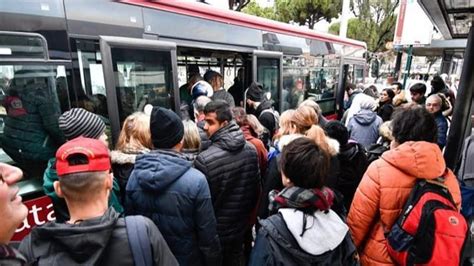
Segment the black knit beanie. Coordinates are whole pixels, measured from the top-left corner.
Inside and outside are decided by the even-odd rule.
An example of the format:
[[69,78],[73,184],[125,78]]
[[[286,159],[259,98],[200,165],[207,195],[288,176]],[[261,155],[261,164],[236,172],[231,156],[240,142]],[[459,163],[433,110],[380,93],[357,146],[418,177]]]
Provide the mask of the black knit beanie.
[[256,102],[260,102],[262,101],[264,97],[264,93],[262,85],[256,82],[252,82],[252,83],[249,87],[246,94],[247,98],[251,100]]
[[63,132],[66,138],[69,140],[82,136],[84,137],[98,139],[104,132],[106,127],[105,123],[101,120],[99,116],[84,109],[80,108],[72,108],[72,109],[63,113],[59,118],[59,127]]
[[172,111],[161,107],[153,107],[151,114],[150,121],[150,129],[152,141],[155,148],[160,149],[168,149],[173,147],[181,141],[184,135],[184,127],[182,122],[179,116]]

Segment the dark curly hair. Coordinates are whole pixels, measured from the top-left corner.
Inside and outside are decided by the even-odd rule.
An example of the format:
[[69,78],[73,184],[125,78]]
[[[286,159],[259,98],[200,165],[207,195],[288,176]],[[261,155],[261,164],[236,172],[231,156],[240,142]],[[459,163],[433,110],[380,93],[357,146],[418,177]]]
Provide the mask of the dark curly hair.
[[413,103],[411,104],[407,104],[397,109],[392,116],[392,134],[395,140],[400,144],[409,141],[425,141],[433,143],[437,143],[437,125],[433,116],[422,106]]

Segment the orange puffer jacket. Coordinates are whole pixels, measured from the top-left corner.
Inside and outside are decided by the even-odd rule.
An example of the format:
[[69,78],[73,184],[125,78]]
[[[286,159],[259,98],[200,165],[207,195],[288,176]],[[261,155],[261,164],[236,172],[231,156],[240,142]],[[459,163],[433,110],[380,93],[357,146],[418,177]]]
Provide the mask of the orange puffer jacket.
[[440,176],[445,176],[445,183],[452,195],[456,205],[460,208],[461,199],[459,185],[453,173],[447,169],[441,152],[437,144],[420,141],[418,142],[406,142],[394,149],[384,153],[381,158],[371,164],[364,175],[356,191],[348,216],[348,223],[354,241],[359,252],[362,265],[394,265],[387,251],[384,233],[389,231],[399,216],[417,179],[421,178],[428,179],[434,179]]

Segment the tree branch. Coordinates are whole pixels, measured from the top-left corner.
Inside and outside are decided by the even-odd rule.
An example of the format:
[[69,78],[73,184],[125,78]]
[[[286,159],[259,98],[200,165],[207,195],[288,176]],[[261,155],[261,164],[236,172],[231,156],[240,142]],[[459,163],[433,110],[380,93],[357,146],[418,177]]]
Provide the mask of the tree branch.
[[380,50],[378,49],[384,45],[384,39],[385,35],[389,34],[391,31],[388,29],[386,30],[380,35],[378,40],[377,43],[376,48],[375,46],[374,52]]
[[239,5],[236,10],[236,11],[240,11],[252,1],[250,0],[247,0],[243,1],[239,1]]

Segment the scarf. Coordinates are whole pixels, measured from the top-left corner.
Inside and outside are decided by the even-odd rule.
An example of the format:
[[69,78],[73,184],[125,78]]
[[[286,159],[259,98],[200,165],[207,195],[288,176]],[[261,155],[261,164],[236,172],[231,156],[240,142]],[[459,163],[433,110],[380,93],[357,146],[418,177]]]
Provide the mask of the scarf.
[[269,207],[270,213],[275,213],[278,209],[283,208],[293,208],[298,209],[306,213],[311,212],[318,211],[316,210],[327,212],[331,207],[333,203],[334,197],[334,192],[330,188],[324,187],[320,189],[315,188],[313,189],[306,189],[294,186],[285,188],[280,192],[276,190],[272,190],[269,194],[270,203]]
[[310,189],[306,189],[294,186],[285,188],[280,193],[276,190],[271,191],[269,194],[270,203],[269,208],[270,213],[276,213],[279,208],[291,208],[299,210],[304,213],[301,237],[303,237],[304,233],[311,227],[307,228],[307,218],[309,215],[313,216],[315,211],[322,211],[327,214],[333,203],[335,195],[333,191],[326,187]]

